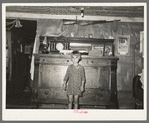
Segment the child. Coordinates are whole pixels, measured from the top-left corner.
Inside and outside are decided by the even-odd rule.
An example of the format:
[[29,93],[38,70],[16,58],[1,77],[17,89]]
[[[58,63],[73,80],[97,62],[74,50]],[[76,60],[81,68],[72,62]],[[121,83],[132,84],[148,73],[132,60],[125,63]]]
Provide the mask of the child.
[[[70,65],[67,70],[66,74],[64,78],[64,84],[63,84],[65,91],[67,87],[68,103],[68,108],[71,109],[72,109],[74,103],[74,108],[77,109],[78,109],[79,100],[79,96],[81,96],[81,94],[84,90],[85,78],[85,72],[84,67],[79,64],[79,62],[81,59],[81,54],[77,51],[73,51],[71,57],[71,61],[74,63]],[[68,89],[67,86],[67,81],[68,83]]]

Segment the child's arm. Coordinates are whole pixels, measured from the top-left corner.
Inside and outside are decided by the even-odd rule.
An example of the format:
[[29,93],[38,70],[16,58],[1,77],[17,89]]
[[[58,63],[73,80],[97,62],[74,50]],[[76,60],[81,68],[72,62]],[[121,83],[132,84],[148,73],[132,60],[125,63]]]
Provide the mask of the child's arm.
[[63,87],[64,91],[66,91],[67,85],[67,81],[63,81]]
[[81,92],[83,92],[84,91],[86,78],[85,75],[85,71],[83,67],[82,74],[82,79]]
[[81,90],[82,93],[84,91],[84,87],[85,83],[84,85],[85,81],[82,81]]
[[67,82],[69,78],[69,73],[70,69],[69,71],[70,67],[71,66],[69,66],[66,72],[63,82],[63,88],[66,92],[67,84]]

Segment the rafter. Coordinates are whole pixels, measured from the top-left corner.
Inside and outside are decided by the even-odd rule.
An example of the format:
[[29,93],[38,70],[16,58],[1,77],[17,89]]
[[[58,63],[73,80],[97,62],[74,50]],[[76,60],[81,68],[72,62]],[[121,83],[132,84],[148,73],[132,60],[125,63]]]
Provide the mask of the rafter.
[[[104,13],[107,17],[107,15],[112,16],[129,17],[143,17],[144,11],[144,7],[142,6],[110,6],[96,6],[92,7],[88,6],[83,6],[84,7],[84,11],[85,15],[102,15],[103,17]],[[48,14],[65,15],[79,15],[82,6],[8,6],[7,8],[6,6],[6,12],[22,12],[35,13]]]
[[[76,15],[59,15],[45,14],[41,14],[27,13],[11,12],[6,12],[6,19],[18,19],[31,20],[46,19],[63,19],[76,20]],[[84,16],[83,18],[79,15],[78,17],[77,15],[77,20],[86,20],[90,21],[103,20],[111,21],[114,20],[121,20],[121,22],[144,22],[144,18],[128,17],[122,17],[106,16]]]

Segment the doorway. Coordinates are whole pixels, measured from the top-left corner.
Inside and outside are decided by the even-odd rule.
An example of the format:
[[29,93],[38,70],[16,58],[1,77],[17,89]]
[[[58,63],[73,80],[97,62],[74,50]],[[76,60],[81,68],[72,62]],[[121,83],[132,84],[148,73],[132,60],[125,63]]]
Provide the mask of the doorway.
[[[15,25],[9,30],[7,30],[11,36],[9,37],[11,37],[8,41],[10,46],[6,45],[6,49],[8,49],[8,53],[9,55],[7,56],[9,60],[5,61],[10,65],[7,65],[6,74],[7,72],[6,81],[6,104],[12,104],[17,103],[15,104],[26,102],[26,98],[24,92],[25,89],[30,87],[30,66],[31,62],[32,54],[33,47],[36,33],[36,28],[37,24],[36,21],[24,20],[19,20],[22,27],[19,28],[15,27]],[[10,19],[8,20],[5,21],[7,22],[11,22],[15,20]],[[6,29],[8,29],[7,26]],[[10,47],[12,48],[9,48]]]

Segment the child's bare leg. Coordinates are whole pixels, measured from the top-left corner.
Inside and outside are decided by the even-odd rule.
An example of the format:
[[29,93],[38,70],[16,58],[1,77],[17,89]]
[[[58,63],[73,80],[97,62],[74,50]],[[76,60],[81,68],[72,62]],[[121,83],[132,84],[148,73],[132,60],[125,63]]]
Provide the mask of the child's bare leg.
[[74,109],[78,109],[78,101],[79,97],[80,96],[76,95],[74,97]]
[[68,101],[69,101],[68,104],[68,109],[72,109],[73,101],[73,95],[69,95],[68,98],[69,98]]

